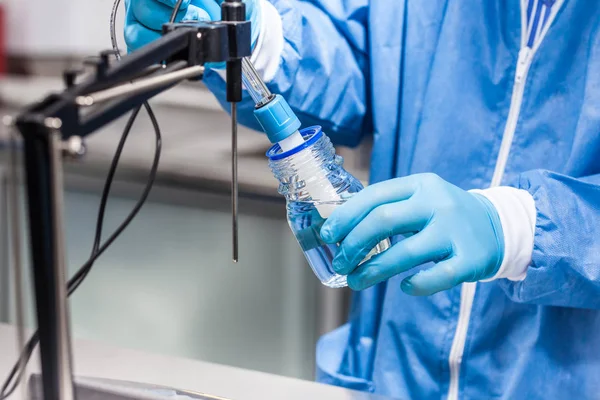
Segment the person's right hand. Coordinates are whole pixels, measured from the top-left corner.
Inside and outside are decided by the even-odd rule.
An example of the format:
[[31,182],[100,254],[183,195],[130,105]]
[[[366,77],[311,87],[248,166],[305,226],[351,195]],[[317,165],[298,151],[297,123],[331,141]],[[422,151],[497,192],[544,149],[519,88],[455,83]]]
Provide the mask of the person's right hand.
[[[125,0],[126,14],[124,33],[129,52],[133,51],[147,44],[161,36],[162,25],[168,22],[172,13],[177,0]],[[185,21],[221,20],[221,12],[220,5],[223,0],[183,0],[175,22]],[[247,17],[252,23],[252,45],[254,46],[258,35],[259,7],[256,0],[245,0]]]

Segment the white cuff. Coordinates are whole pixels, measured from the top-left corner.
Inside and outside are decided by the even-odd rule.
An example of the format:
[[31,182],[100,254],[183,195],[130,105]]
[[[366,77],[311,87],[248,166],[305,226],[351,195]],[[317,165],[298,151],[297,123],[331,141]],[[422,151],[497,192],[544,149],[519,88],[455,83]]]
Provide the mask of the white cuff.
[[273,80],[279,68],[281,56],[283,52],[284,42],[282,19],[276,8],[268,0],[259,0],[259,4],[261,11],[260,31],[257,42],[251,57],[251,61],[265,82],[269,82]]
[[[258,0],[257,7],[260,7],[261,16],[259,21],[260,25],[257,41],[250,59],[263,81],[267,83],[273,80],[279,68],[280,61],[284,46],[284,41],[282,21],[280,14],[274,6],[267,0]],[[226,71],[223,69],[216,72],[226,81]]]
[[489,281],[502,278],[506,278],[513,281],[520,281],[525,279],[528,266],[530,265],[532,256],[537,212],[534,199],[527,191],[510,187],[502,186],[483,190],[474,190],[470,191],[485,196],[497,210],[502,227],[504,239],[504,257],[501,265],[496,275],[483,281]]

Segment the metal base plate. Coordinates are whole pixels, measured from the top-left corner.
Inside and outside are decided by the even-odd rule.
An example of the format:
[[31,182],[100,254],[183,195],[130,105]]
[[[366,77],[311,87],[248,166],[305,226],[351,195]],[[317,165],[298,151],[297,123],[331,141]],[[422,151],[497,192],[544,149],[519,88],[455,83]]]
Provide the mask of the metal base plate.
[[[79,400],[174,400],[232,400],[223,397],[153,385],[133,382],[95,378],[77,377],[74,382],[75,390],[75,397]],[[43,400],[41,375],[37,374],[32,374],[28,383],[29,393],[28,400]]]

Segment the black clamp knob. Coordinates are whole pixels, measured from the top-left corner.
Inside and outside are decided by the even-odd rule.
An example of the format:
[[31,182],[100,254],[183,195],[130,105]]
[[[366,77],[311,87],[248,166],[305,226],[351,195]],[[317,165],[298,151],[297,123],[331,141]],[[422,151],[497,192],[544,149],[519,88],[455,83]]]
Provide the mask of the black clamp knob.
[[71,88],[75,83],[77,77],[85,71],[81,68],[72,68],[65,70],[63,73],[63,81],[64,83],[67,88]]
[[[242,63],[241,58],[237,58],[226,63],[226,71],[227,85],[226,89],[228,102],[240,102],[242,99]],[[240,22],[246,20],[246,6],[243,2],[236,0],[225,0],[221,5],[222,20],[229,22]],[[239,43],[242,38],[239,37],[235,29],[229,29],[229,45],[230,59],[239,53],[237,49],[245,44]]]

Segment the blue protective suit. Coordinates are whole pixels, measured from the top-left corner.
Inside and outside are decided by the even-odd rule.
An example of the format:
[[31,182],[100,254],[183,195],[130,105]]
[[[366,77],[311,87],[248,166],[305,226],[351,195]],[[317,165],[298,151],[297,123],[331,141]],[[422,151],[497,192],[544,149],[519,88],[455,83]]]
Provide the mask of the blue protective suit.
[[[522,44],[520,0],[467,1],[463,0],[315,0],[309,1],[271,0],[282,15],[285,41],[280,70],[269,86],[286,97],[305,125],[321,124],[337,144],[356,145],[364,135],[374,134],[371,176],[373,182],[420,172],[433,172],[464,189],[489,187],[511,108],[518,55]],[[587,0],[558,0],[554,6],[560,7],[533,59],[524,81],[523,94],[502,184],[526,189],[534,198],[537,211],[533,258],[525,280],[516,283],[504,279],[476,285],[461,362],[453,373],[459,397],[473,399],[600,398],[600,6]],[[461,310],[461,287],[426,297],[411,297],[400,290],[401,275],[371,289],[355,294],[349,323],[322,338],[317,348],[318,376],[319,381],[411,400],[447,398],[451,379],[449,358]],[[206,74],[207,85],[223,99],[223,85],[214,74]],[[249,101],[243,105],[242,120],[248,125],[255,126]]]

